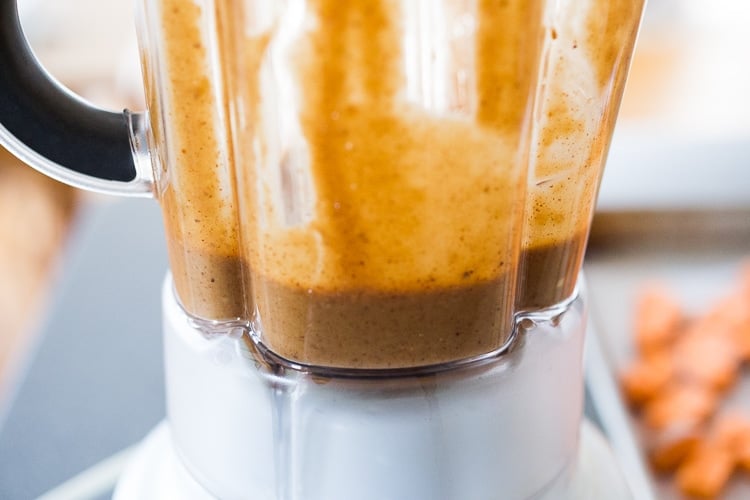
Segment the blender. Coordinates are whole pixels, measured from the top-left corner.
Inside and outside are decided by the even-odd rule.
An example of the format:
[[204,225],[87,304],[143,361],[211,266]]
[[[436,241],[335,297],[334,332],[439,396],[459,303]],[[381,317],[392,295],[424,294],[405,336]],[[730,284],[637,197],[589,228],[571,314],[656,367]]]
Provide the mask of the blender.
[[61,89],[36,65],[20,31],[14,2],[4,2],[2,16],[0,142],[35,168],[74,186],[108,193],[157,197],[162,208],[170,263],[162,294],[168,418],[146,440],[119,483],[114,498],[257,499],[261,500],[629,498],[616,466],[582,418],[583,389],[582,356],[587,307],[579,273],[597,191],[643,7],[641,1],[337,0],[143,0],[136,14],[148,113],[111,113],[95,109]]

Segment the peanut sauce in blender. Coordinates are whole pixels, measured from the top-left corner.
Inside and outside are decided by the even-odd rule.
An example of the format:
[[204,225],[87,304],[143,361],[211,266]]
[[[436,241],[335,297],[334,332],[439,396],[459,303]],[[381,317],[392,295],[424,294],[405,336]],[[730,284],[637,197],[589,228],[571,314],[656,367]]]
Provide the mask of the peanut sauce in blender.
[[[161,144],[159,185],[175,285],[182,306],[195,317],[220,320],[252,317],[259,340],[280,356],[299,363],[348,368],[394,368],[430,365],[464,359],[496,350],[508,340],[517,308],[545,306],[565,298],[575,284],[589,226],[592,205],[616,110],[607,107],[593,129],[586,111],[578,114],[568,93],[567,64],[546,63],[552,70],[536,113],[549,118],[531,117],[543,39],[542,2],[485,0],[441,2],[444,20],[470,16],[473,22],[468,48],[449,55],[450,63],[469,69],[470,95],[455,109],[438,109],[406,92],[415,76],[408,69],[408,6],[419,3],[393,0],[312,0],[254,7],[265,11],[266,28],[253,28],[253,12],[237,17],[238,6],[230,0],[217,0],[209,11],[185,0],[160,0],[163,61],[159,62],[169,84],[160,103],[149,90],[154,142]],[[617,17],[639,11],[628,1],[586,3],[584,34],[577,49],[597,94],[609,86],[611,69],[623,43]],[[300,16],[273,16],[293,4],[302,9]],[[558,136],[566,135],[563,145],[581,154],[560,151]]]

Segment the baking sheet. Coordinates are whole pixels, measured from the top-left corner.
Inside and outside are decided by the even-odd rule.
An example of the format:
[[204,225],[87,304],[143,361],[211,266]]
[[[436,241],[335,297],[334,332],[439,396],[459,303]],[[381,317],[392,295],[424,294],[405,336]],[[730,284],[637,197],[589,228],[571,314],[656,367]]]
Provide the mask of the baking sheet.
[[[663,499],[682,499],[669,477],[658,477],[652,474],[645,460],[644,443],[640,435],[640,425],[621,400],[616,376],[635,355],[632,339],[633,310],[638,291],[647,282],[660,281],[670,287],[679,298],[684,309],[689,315],[699,314],[730,290],[737,283],[740,267],[750,259],[750,209],[714,211],[600,214],[592,227],[592,236],[584,267],[587,284],[591,319],[587,357],[587,383],[604,428],[628,478],[636,500]],[[750,416],[750,366],[742,368],[740,383],[731,390],[723,406],[742,409]],[[750,474],[736,473],[721,498],[725,500],[750,499]]]

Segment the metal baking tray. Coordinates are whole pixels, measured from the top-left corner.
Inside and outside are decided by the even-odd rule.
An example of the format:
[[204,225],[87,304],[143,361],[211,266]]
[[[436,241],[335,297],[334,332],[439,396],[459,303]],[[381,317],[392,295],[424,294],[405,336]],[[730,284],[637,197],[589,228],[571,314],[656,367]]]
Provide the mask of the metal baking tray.
[[[618,383],[618,375],[633,358],[632,325],[636,294],[643,284],[650,281],[661,281],[674,290],[687,313],[700,313],[728,291],[737,281],[740,268],[750,257],[750,207],[737,209],[654,211],[597,214],[594,220],[584,268],[588,292],[590,315],[586,352],[586,383],[590,402],[630,485],[635,500],[663,499],[668,500],[685,498],[675,488],[673,478],[654,475],[646,460],[641,425],[623,402]],[[740,383],[732,389],[724,404],[750,413],[750,369],[743,367]],[[750,499],[750,475],[742,473],[733,475],[721,499],[726,500]]]

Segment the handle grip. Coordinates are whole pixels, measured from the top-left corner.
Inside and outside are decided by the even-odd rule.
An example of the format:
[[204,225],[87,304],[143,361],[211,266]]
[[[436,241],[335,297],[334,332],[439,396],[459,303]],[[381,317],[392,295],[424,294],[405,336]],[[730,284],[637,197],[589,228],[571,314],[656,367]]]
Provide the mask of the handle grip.
[[0,102],[0,143],[26,163],[51,177],[76,187],[104,193],[137,196],[153,196],[153,174],[146,146],[147,119],[144,113],[113,113],[90,105],[61,85],[43,69],[31,51],[20,25],[16,0],[0,0]]

